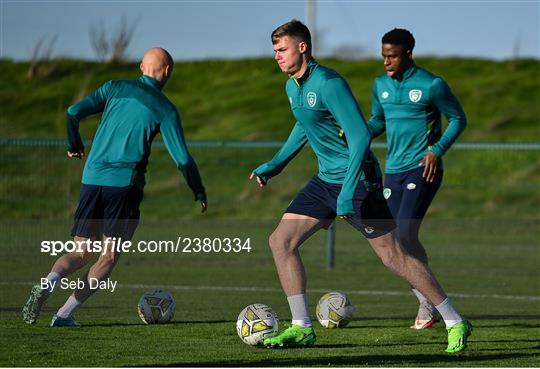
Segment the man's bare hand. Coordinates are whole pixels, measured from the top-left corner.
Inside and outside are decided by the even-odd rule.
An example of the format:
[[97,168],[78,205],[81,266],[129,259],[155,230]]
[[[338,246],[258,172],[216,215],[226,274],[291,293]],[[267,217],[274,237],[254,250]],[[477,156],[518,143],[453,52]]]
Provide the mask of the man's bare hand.
[[257,178],[256,179],[260,188],[264,187],[265,185],[261,178],[254,173],[251,173],[250,177],[249,178],[251,181],[253,178]]
[[421,176],[428,182],[433,182],[436,173],[438,168],[439,159],[437,155],[432,152],[427,152],[424,156],[420,161],[419,166],[424,166],[424,170]]
[[71,158],[75,158],[82,159],[85,155],[84,151],[68,151],[67,154],[67,156]]
[[206,212],[208,207],[208,203],[206,202],[201,201],[201,213],[205,213]]

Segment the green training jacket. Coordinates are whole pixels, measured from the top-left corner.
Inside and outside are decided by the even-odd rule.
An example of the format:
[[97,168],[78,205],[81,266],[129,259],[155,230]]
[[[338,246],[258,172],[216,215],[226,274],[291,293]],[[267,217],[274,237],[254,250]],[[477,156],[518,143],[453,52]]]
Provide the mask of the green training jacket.
[[103,113],[93,141],[91,151],[85,163],[82,179],[83,184],[120,187],[133,185],[143,188],[145,184],[145,174],[152,142],[157,133],[161,133],[164,142],[170,154],[195,196],[196,200],[206,201],[206,195],[196,163],[189,153],[185,141],[178,111],[162,92],[158,81],[144,74],[138,80],[113,80],[106,83],[82,100],[67,109],[68,151],[83,151],[84,147],[79,131],[80,120],[92,114]]
[[[421,159],[428,151],[432,151],[440,158],[451,146],[466,126],[466,116],[459,102],[445,81],[441,78],[414,64],[404,72],[402,80],[398,80],[385,75],[380,76],[375,79],[372,90],[372,112],[368,124],[373,137],[377,137],[386,130],[388,149],[386,157],[386,173],[392,174],[404,172],[418,167]],[[442,135],[441,113],[445,115],[448,121],[448,127]]]
[[317,156],[319,168],[318,176],[324,181],[335,184],[343,184],[337,202],[337,215],[354,214],[353,203],[353,196],[359,182],[364,179],[370,179],[381,175],[377,160],[369,149],[371,137],[360,108],[345,80],[336,72],[320,65],[312,58],[304,75],[298,79],[290,78],[286,84],[286,91],[296,123],[286,142],[271,161],[260,166],[253,172],[265,182],[282,171],[291,159],[295,157],[308,141]]

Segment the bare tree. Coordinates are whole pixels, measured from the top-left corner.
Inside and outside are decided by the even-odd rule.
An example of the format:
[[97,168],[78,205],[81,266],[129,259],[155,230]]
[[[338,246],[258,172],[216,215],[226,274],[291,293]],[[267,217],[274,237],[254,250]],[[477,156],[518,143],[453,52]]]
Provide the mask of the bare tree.
[[129,26],[125,17],[122,17],[121,24],[117,31],[113,36],[111,43],[112,51],[110,59],[110,62],[114,63],[118,63],[124,61],[126,54],[127,49],[132,40],[136,25],[135,22]]
[[92,47],[97,57],[101,61],[105,61],[109,53],[109,43],[107,39],[104,24],[102,19],[98,26],[90,26],[90,38]]
[[32,54],[30,65],[27,71],[26,78],[29,80],[33,79],[36,77],[47,77],[51,75],[55,67],[49,63],[52,53],[54,49],[54,45],[57,39],[57,35],[52,36],[47,43],[48,35],[43,35],[38,41],[35,45],[33,49]]
[[132,40],[136,26],[136,21],[129,25],[126,18],[124,15],[119,26],[109,39],[107,35],[103,21],[99,22],[99,26],[91,27],[90,30],[90,36],[92,47],[99,60],[106,61],[119,64],[124,62],[126,58],[126,52]]

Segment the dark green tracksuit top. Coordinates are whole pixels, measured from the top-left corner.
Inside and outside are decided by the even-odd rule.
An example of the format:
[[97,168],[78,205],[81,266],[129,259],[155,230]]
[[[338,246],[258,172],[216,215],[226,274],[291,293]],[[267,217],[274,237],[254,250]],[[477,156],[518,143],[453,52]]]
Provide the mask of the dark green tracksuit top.
[[[448,150],[466,126],[466,116],[459,102],[445,81],[422,68],[413,65],[405,71],[401,80],[394,79],[386,75],[379,76],[375,79],[372,90],[372,114],[367,124],[374,138],[386,131],[388,147],[386,158],[386,173],[392,174],[404,172],[418,167],[421,159],[430,150],[440,158]],[[445,115],[448,121],[448,127],[442,135],[441,120],[441,113]]]
[[92,148],[85,165],[82,178],[82,184],[120,187],[133,185],[143,188],[145,183],[145,174],[152,141],[159,131],[170,154],[195,196],[196,200],[206,201],[206,195],[197,166],[187,149],[178,112],[174,105],[162,94],[160,82],[144,74],[138,80],[114,80],[107,82],[81,101],[68,107],[67,115],[68,151],[83,151],[84,147],[79,131],[79,123],[81,119],[92,114],[103,113],[93,141]]
[[312,59],[304,75],[298,79],[290,78],[286,84],[286,91],[296,123],[286,142],[272,160],[258,167],[254,172],[258,176],[265,182],[282,171],[291,159],[309,142],[317,157],[319,166],[318,176],[327,183],[341,184],[342,188],[337,200],[337,215],[354,214],[353,203],[353,195],[360,181],[366,178],[366,171],[370,178],[381,175],[377,160],[369,149],[371,136],[359,106],[345,80],[336,72],[320,65]]

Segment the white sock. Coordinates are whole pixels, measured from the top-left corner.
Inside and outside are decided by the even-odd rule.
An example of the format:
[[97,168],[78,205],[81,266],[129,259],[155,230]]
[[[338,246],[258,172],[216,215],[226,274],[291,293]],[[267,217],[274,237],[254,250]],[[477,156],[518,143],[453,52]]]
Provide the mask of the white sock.
[[447,328],[449,328],[454,325],[464,320],[463,319],[453,306],[449,298],[446,298],[441,304],[435,306],[441,315],[445,323]]
[[298,325],[304,327],[308,327],[312,326],[312,323],[309,314],[307,306],[307,294],[297,294],[299,295],[288,296],[287,298],[290,308],[292,316],[292,324]]
[[73,315],[75,311],[81,304],[74,296],[73,293],[67,300],[65,304],[59,309],[56,315],[61,318],[65,319]]
[[416,289],[413,288],[412,291],[413,293],[417,298],[418,299],[420,304],[421,304],[425,301],[427,301],[427,299],[421,292]]
[[46,279],[48,280],[49,284],[49,288],[47,289],[48,293],[51,293],[52,291],[52,286],[57,284],[56,283],[61,279],[61,275],[55,272],[51,272],[47,275]]

